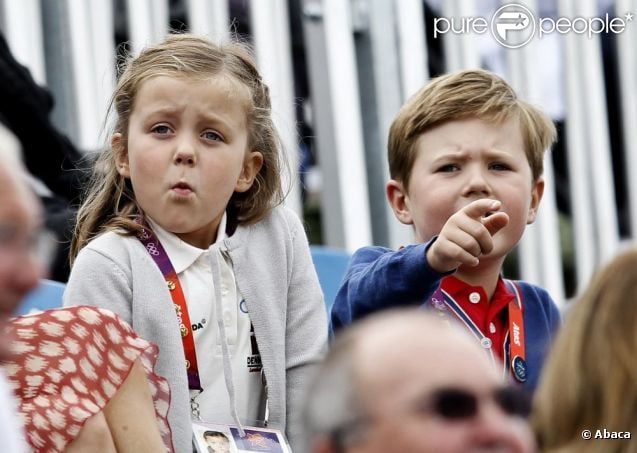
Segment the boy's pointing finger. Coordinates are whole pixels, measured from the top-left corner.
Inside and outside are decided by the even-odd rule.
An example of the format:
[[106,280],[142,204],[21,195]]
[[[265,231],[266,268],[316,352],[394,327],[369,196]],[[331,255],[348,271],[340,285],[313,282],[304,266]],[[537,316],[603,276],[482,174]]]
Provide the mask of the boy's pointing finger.
[[472,202],[467,205],[463,208],[464,213],[471,218],[478,219],[493,211],[499,210],[501,206],[501,202],[497,200],[491,199],[480,199]]
[[480,219],[489,232],[491,236],[495,235],[498,231],[506,226],[509,222],[509,216],[504,212],[499,212],[487,217]]

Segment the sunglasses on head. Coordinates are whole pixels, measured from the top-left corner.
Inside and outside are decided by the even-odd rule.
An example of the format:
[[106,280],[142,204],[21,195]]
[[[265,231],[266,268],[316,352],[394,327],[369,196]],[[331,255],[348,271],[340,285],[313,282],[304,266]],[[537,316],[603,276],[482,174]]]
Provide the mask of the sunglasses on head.
[[[475,417],[478,413],[481,401],[484,397],[471,391],[459,388],[442,388],[433,392],[430,397],[427,407],[428,411],[444,419],[452,421],[460,421],[469,419]],[[531,406],[529,396],[521,390],[513,387],[500,387],[491,392],[489,396],[498,407],[507,415],[525,417],[529,415]]]

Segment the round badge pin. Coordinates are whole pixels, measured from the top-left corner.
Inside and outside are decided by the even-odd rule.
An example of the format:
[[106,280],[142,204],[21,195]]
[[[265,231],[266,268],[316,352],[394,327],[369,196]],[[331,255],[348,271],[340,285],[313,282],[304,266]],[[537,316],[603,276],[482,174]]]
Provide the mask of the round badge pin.
[[527,365],[525,360],[518,356],[515,356],[512,361],[512,368],[515,379],[522,383],[527,380]]

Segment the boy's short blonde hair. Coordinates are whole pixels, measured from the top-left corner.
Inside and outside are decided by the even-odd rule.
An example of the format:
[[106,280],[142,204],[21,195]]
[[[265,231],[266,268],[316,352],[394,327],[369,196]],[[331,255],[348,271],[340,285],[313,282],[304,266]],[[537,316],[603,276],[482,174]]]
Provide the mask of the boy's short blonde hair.
[[554,142],[556,138],[555,126],[549,117],[538,108],[520,99],[510,85],[500,77],[486,70],[472,69],[455,72],[435,78],[407,101],[400,110],[390,129],[388,144],[388,158],[391,178],[401,182],[407,188],[416,155],[416,142],[421,135],[429,130],[446,122],[471,118],[483,119],[497,124],[512,119],[518,119],[528,161],[531,168],[534,182],[540,178],[543,172],[543,161],[544,153]]

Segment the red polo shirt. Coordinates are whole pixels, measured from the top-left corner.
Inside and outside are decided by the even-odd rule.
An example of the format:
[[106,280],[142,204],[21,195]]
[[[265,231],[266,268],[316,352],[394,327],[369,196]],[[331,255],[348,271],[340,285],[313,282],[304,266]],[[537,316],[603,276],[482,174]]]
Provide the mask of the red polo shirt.
[[492,341],[492,349],[500,359],[504,361],[504,343],[508,329],[508,304],[516,297],[509,290],[503,279],[499,278],[491,301],[488,300],[486,293],[482,287],[469,285],[453,276],[447,276],[441,280],[441,289],[452,297],[486,337]]

